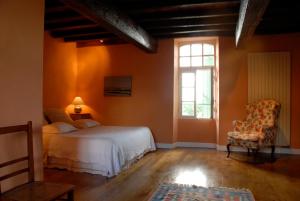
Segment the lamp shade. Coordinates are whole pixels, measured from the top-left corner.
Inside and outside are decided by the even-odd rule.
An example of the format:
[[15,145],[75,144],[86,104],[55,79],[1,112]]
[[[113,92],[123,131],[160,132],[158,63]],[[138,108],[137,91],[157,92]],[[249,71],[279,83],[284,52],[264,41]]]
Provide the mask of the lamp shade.
[[84,105],[84,103],[81,97],[77,96],[78,97],[75,97],[72,103],[74,105]]

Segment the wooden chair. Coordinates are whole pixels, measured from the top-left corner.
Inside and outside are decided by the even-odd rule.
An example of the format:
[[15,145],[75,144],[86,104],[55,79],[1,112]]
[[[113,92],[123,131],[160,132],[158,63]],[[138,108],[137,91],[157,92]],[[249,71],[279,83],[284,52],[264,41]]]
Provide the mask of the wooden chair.
[[[67,184],[61,184],[42,182],[34,182],[34,169],[33,146],[32,123],[30,120],[27,124],[0,128],[0,136],[3,135],[12,134],[18,132],[23,132],[27,134],[27,156],[8,161],[0,164],[0,169],[17,163],[28,160],[28,167],[16,171],[2,176],[0,176],[0,201],[50,201],[61,200],[74,201],[74,186]],[[2,193],[1,188],[1,181],[2,181],[26,172],[28,172],[28,182],[4,193]],[[63,195],[67,197],[66,199],[62,199]]]

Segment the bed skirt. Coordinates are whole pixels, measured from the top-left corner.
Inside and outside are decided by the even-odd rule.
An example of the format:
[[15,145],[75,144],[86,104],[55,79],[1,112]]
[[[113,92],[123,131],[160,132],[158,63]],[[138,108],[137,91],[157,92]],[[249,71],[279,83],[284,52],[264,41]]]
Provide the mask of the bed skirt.
[[69,159],[52,157],[48,157],[47,162],[45,165],[45,167],[50,168],[55,168],[64,169],[75,172],[84,172],[94,174],[99,174],[107,177],[111,177],[110,173],[108,171],[102,170],[99,169],[99,164],[93,163],[87,163],[75,161]]
[[[44,161],[45,163],[45,167],[50,168],[55,168],[64,169],[75,172],[83,172],[93,174],[99,174],[106,177],[111,177],[115,176],[103,167],[102,169],[101,164],[93,163],[88,163],[70,160],[71,159],[52,157],[48,156],[46,160]],[[144,152],[133,159],[129,161],[122,167],[122,171],[129,168],[131,165],[143,157],[146,153],[151,152],[156,150],[154,149],[150,149],[145,151]],[[119,174],[119,173],[120,172],[116,173]]]

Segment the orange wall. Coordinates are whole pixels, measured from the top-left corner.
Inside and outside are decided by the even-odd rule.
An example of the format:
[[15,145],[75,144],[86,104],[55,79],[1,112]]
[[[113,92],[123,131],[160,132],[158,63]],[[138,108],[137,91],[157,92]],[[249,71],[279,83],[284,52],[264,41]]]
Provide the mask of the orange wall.
[[178,135],[177,140],[181,142],[192,142],[211,143],[216,143],[216,124],[215,120],[206,120],[186,119],[178,119]]
[[[79,81],[78,83],[79,93],[84,99],[91,102],[89,106],[94,109],[94,116],[105,124],[110,125],[146,125],[151,128],[157,141],[163,143],[170,143],[178,141],[216,143],[216,126],[214,120],[201,121],[197,120],[178,119],[178,100],[178,87],[173,86],[178,84],[177,66],[173,67],[176,62],[176,48],[173,55],[171,51],[175,48],[172,40],[160,41],[158,54],[146,54],[138,49],[130,45],[125,45],[102,47],[78,48],[78,69]],[[103,77],[107,75],[133,75],[133,96],[129,98],[103,97]],[[165,102],[164,106],[159,104]],[[139,108],[137,112],[135,108]]]
[[230,37],[220,37],[219,40],[219,92],[219,125],[218,144],[225,144],[227,139],[227,132],[232,129],[232,121],[235,119],[243,119],[245,116],[245,105],[247,102],[247,54],[243,49],[239,49],[235,48],[234,42],[234,38]]
[[43,84],[43,101],[44,99],[43,106],[45,108],[63,108],[70,104],[76,95],[77,73],[77,56],[76,43],[66,43],[60,39],[55,39],[50,36],[49,33],[45,33],[44,38],[44,66],[43,77],[44,75]]
[[[163,40],[159,42],[159,48],[157,54],[148,54],[131,45],[120,45],[101,47],[89,47],[77,49],[78,61],[78,93],[90,108],[94,108],[92,112],[94,117],[105,125],[149,126],[154,134],[156,141],[163,143],[169,143],[173,142],[173,77],[174,69],[173,65],[174,57],[174,45],[173,40]],[[133,79],[132,82],[132,97],[103,97],[103,84],[104,76],[110,75],[131,75]]]
[[[0,37],[0,90],[1,94],[0,103],[0,127],[5,126],[21,124],[25,124],[29,120],[33,120],[34,138],[34,154],[36,179],[41,180],[43,176],[42,165],[42,148],[41,137],[42,115],[42,80],[43,76],[42,72],[43,68],[43,36],[44,28],[43,24],[44,14],[44,2],[41,0],[2,0],[0,4],[0,11],[1,15],[0,22],[1,26]],[[0,163],[23,156],[27,153],[26,148],[26,136],[17,134],[9,136],[0,136]],[[26,173],[16,177],[12,180],[8,180],[1,182],[2,190],[6,190],[22,180],[27,178]],[[3,170],[2,168],[0,174],[8,173],[13,167]]]
[[[245,115],[244,107],[247,102],[247,52],[274,51],[290,51],[292,56],[292,101],[291,144],[293,148],[300,148],[300,128],[296,125],[299,120],[299,96],[297,92],[299,85],[298,81],[300,60],[299,45],[299,34],[291,34],[287,35],[267,36],[254,37],[245,48],[237,49],[234,44],[234,37],[219,37],[219,94],[217,102],[219,101],[219,112],[217,121],[211,120],[196,120],[178,119],[176,93],[177,89],[173,85],[177,83],[177,71],[174,67],[174,57],[175,53],[173,40],[160,40],[158,54],[147,54],[131,45],[119,45],[103,47],[95,47],[77,48],[77,55],[78,69],[77,76],[77,95],[81,96],[88,106],[84,111],[91,111],[96,119],[107,125],[143,125],[151,127],[157,142],[168,143],[179,141],[211,143],[226,144],[227,132],[232,129],[232,120],[237,119],[243,119]],[[133,75],[133,95],[129,97],[103,97],[103,78],[108,75]],[[70,101],[60,102],[59,105],[67,105]],[[65,93],[59,90],[51,95]],[[68,78],[66,76],[56,78],[59,80]],[[67,68],[63,68],[62,73],[68,72]],[[62,56],[66,51],[61,51]],[[68,91],[67,87],[64,91]]]
[[226,132],[232,128],[232,120],[243,118],[245,114],[244,106],[247,102],[247,52],[261,52],[284,51],[289,51],[291,54],[291,127],[291,147],[296,148],[300,148],[300,128],[299,124],[300,120],[300,108],[299,104],[300,98],[299,94],[300,78],[299,80],[300,72],[299,68],[300,64],[300,34],[288,34],[284,35],[262,36],[255,37],[247,43],[244,49],[236,49],[234,45],[234,39],[229,37],[221,37],[220,40],[220,121],[219,144],[226,144]]

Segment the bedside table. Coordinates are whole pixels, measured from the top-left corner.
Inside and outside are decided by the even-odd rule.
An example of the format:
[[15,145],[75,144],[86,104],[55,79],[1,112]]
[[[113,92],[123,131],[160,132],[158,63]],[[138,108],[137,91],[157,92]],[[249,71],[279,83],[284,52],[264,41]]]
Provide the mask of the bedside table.
[[90,113],[70,113],[70,116],[73,121],[81,119],[92,119],[92,117]]

